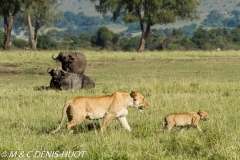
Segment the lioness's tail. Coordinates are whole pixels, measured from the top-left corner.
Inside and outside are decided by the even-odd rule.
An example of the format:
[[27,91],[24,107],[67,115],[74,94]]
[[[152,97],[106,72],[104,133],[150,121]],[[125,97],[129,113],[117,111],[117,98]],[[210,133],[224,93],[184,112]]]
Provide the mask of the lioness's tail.
[[67,108],[69,107],[70,103],[70,101],[67,101],[69,102],[65,102],[67,103],[65,104],[63,109],[62,112],[62,118],[60,123],[58,127],[56,128],[58,129],[56,129],[52,131],[51,130],[51,134],[53,134],[60,130],[61,126],[63,125],[66,114]]

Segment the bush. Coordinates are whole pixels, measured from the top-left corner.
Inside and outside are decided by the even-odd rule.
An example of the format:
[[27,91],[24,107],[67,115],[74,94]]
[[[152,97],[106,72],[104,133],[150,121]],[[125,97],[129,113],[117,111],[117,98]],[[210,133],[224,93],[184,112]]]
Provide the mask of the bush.
[[29,46],[29,42],[25,40],[21,39],[13,39],[12,41],[13,45],[17,47],[17,48],[21,48],[24,49],[24,48]]
[[40,35],[38,38],[38,42],[37,47],[38,49],[51,50],[58,49],[58,45],[57,42],[56,42],[48,35]]
[[92,36],[91,41],[93,45],[102,47],[102,49],[108,49],[110,47],[111,49],[112,44],[117,44],[119,40],[120,36],[119,35],[114,33],[111,31],[106,27],[100,27],[95,35]]

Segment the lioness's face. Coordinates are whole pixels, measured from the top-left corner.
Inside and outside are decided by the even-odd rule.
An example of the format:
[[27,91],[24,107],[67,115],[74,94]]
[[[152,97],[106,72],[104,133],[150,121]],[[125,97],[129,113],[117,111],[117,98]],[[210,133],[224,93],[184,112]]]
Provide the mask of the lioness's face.
[[205,121],[209,120],[209,116],[208,116],[207,112],[206,112],[202,110],[201,110],[198,112],[201,117],[200,116],[201,120]]
[[132,91],[130,94],[133,99],[133,107],[135,107],[141,110],[144,108],[142,107],[147,107],[148,106],[148,102],[145,100],[144,96],[143,96],[139,93]]

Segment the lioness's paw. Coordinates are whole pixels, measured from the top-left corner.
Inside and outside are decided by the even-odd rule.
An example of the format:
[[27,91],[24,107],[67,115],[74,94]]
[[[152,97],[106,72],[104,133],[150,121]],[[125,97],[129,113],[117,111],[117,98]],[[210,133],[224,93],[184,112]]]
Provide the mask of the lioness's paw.
[[73,130],[71,130],[70,129],[69,134],[73,134]]

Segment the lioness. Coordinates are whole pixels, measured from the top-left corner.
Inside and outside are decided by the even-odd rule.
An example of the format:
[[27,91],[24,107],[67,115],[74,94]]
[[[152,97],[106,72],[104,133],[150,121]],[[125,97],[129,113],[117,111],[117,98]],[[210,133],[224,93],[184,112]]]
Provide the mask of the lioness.
[[69,131],[72,127],[77,125],[81,123],[85,118],[93,120],[94,119],[99,119],[104,118],[103,126],[101,127],[101,131],[104,132],[106,128],[113,118],[116,117],[121,124],[126,130],[131,131],[130,127],[126,119],[126,117],[128,113],[128,107],[138,108],[138,109],[142,110],[144,106],[145,107],[148,106],[148,102],[145,99],[140,93],[132,91],[133,92],[128,93],[124,92],[116,92],[111,95],[100,96],[96,97],[76,97],[72,98],[66,102],[62,111],[62,117],[61,122],[57,129],[51,132],[51,133],[55,133],[56,132],[60,129],[64,122],[64,119],[67,113],[68,118],[68,122],[66,126]]
[[202,131],[198,123],[200,119],[204,121],[208,120],[209,118],[208,114],[205,111],[201,110],[197,111],[199,112],[193,112],[175,113],[169,114],[163,117],[162,122],[163,129],[167,129],[169,131],[171,130],[173,126],[180,126],[181,128],[181,133],[184,129],[182,128],[189,125],[192,125],[196,127],[200,132]]

